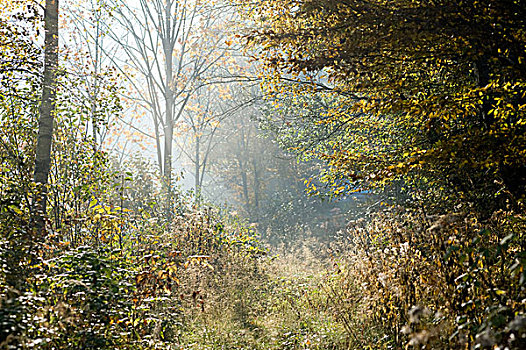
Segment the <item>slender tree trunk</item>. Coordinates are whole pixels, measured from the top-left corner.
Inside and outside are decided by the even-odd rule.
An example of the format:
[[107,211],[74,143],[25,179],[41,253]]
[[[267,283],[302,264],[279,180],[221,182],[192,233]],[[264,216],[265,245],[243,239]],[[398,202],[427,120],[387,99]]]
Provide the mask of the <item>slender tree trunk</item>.
[[165,58],[165,84],[164,88],[165,102],[165,121],[164,166],[163,182],[165,186],[166,198],[166,216],[167,220],[171,220],[171,204],[172,196],[171,192],[172,188],[171,180],[172,172],[172,156],[174,119],[173,114],[174,97],[173,88],[174,81],[173,72],[173,44],[171,41],[171,8],[172,2],[167,0],[165,10],[166,22],[164,42],[163,43]]
[[97,18],[96,34],[95,39],[95,58],[93,63],[94,67],[93,79],[94,79],[92,87],[91,96],[91,109],[92,133],[94,144],[97,151],[98,148],[98,133],[97,106],[97,100],[99,87],[98,84],[99,74],[100,58],[100,54],[99,50],[100,46],[100,27],[99,18]]
[[248,185],[248,177],[247,172],[249,171],[248,166],[248,159],[247,155],[249,134],[245,134],[245,129],[241,127],[241,139],[238,146],[239,151],[238,156],[238,163],[240,168],[242,180],[243,190],[243,194],[245,201],[245,207],[246,213],[250,215],[251,211],[251,205],[249,196]]
[[241,179],[242,177],[243,198],[245,202],[245,209],[247,213],[250,213],[250,202],[248,192],[248,182],[247,171],[245,165],[245,161],[243,156],[240,150],[238,154],[237,153],[237,158],[240,171]]
[[200,138],[198,135],[196,138],[195,159],[195,196],[196,202],[200,202],[201,188],[201,183],[200,178],[201,180],[200,171]]
[[247,213],[250,213],[250,202],[248,192],[248,180],[246,170],[241,159],[238,159],[239,164],[241,172],[243,191],[243,195],[245,202],[245,206]]
[[159,121],[158,119],[156,110],[154,108],[154,124],[155,138],[156,146],[157,160],[159,171],[159,175],[162,179],[163,173],[163,159],[161,145],[161,138],[159,130]]
[[[159,171],[159,175],[162,180],[164,175],[163,168],[163,151],[161,147],[160,125],[162,121],[162,113],[158,110],[156,102],[152,99],[151,107],[152,109],[155,137],[156,146],[157,160]],[[147,83],[150,96],[154,95],[153,94],[152,88],[155,84],[151,71],[147,77]]]
[[34,182],[42,185],[42,192],[37,198],[34,204],[36,211],[35,225],[38,230],[42,230],[44,226],[43,216],[46,210],[47,194],[47,186],[51,160],[51,149],[54,121],[54,116],[56,108],[56,75],[58,67],[58,22],[59,0],[46,0],[45,21],[45,47],[44,72],[41,103],[39,110],[39,126],[37,142],[34,175]]
[[260,190],[259,173],[259,169],[255,155],[254,156],[253,160],[254,178],[254,206],[253,221],[258,222],[259,220],[259,196]]

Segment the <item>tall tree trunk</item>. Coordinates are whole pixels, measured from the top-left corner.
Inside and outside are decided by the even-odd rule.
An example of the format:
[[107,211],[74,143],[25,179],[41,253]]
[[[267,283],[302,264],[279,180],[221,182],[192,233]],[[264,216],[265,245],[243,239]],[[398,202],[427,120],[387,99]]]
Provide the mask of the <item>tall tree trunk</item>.
[[165,102],[165,132],[164,155],[164,167],[163,182],[165,187],[166,201],[166,219],[171,220],[172,180],[172,156],[174,119],[173,116],[174,94],[172,89],[174,84],[173,69],[173,46],[171,34],[172,30],[171,25],[171,11],[172,1],[167,1],[165,9],[166,22],[165,23],[165,36],[163,42],[163,46],[165,58],[165,84],[164,88]]
[[42,230],[44,226],[43,216],[46,210],[47,194],[47,186],[51,160],[51,148],[53,131],[54,117],[56,106],[56,74],[58,67],[58,22],[59,0],[46,0],[45,21],[45,47],[44,72],[41,103],[39,110],[39,126],[37,142],[34,175],[34,182],[42,185],[42,192],[34,204],[34,213],[36,210],[35,225],[38,230]]

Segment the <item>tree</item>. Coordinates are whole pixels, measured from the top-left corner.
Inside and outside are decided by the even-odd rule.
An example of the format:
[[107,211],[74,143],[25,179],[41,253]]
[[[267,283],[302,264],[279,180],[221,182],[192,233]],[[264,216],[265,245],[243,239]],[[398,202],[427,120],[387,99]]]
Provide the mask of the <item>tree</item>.
[[[196,201],[199,201],[201,197],[202,187],[208,163],[208,156],[216,141],[215,135],[221,122],[225,115],[219,115],[215,110],[217,101],[214,90],[209,87],[205,87],[196,91],[193,98],[183,116],[182,120],[177,126],[178,131],[184,139],[183,144],[179,145],[182,153],[186,155],[193,167],[194,185]],[[188,144],[193,148],[189,150]]]
[[44,72],[42,90],[42,97],[39,112],[39,127],[36,150],[34,174],[34,179],[35,183],[43,185],[41,194],[38,200],[38,208],[42,213],[36,217],[36,225],[37,229],[41,230],[44,224],[42,216],[46,209],[46,201],[47,199],[45,186],[47,185],[51,161],[51,148],[53,133],[53,126],[56,103],[56,87],[58,64],[58,24],[59,0],[46,0],[45,19],[45,39]]
[[[243,129],[239,124],[228,119],[249,121],[245,118],[240,117],[240,112],[250,113],[249,111],[254,102],[258,100],[260,96],[245,96],[246,81],[240,81],[230,72],[223,73],[218,71],[225,69],[219,65],[210,69],[212,75],[216,80],[197,89],[180,121],[177,126],[179,139],[183,139],[183,144],[178,145],[192,165],[195,182],[196,199],[200,199],[206,173],[209,169],[210,157],[215,148],[228,141],[229,134],[236,132],[227,129],[231,127],[239,131]],[[218,63],[225,65],[231,70],[241,70],[246,69],[246,65],[242,65],[232,57],[227,56]]]
[[[194,92],[206,83],[208,70],[224,56],[226,46],[221,32],[216,30],[218,25],[228,13],[214,2],[169,0],[165,1],[157,0],[153,1],[139,0],[137,9],[123,1],[116,1],[117,6],[115,10],[116,19],[122,31],[117,30],[111,31],[111,36],[125,51],[127,58],[124,64],[129,70],[123,72],[128,76],[136,95],[131,97],[150,113],[153,121],[159,171],[163,176],[163,185],[168,202],[170,204],[172,181],[173,142],[175,124],[183,114]],[[166,205],[167,216],[170,217],[170,206]]]
[[61,36],[64,43],[64,63],[71,76],[82,77],[84,87],[77,89],[86,95],[85,101],[89,106],[91,116],[88,122],[91,136],[94,141],[96,151],[101,148],[108,135],[108,126],[112,121],[103,105],[103,101],[108,100],[104,94],[111,85],[115,85],[117,79],[116,70],[113,66],[118,47],[111,41],[107,39],[107,32],[112,24],[112,10],[106,1],[89,0],[81,1],[65,0],[63,4],[63,17],[62,21],[66,23]]
[[258,7],[251,8],[256,26],[247,37],[263,67],[263,74],[268,91],[276,97],[286,95],[295,99],[301,92],[317,96],[323,107],[312,114],[304,113],[314,124],[340,128],[339,136],[327,139],[327,149],[299,149],[301,153],[310,152],[327,161],[333,171],[325,178],[337,187],[350,182],[353,188],[367,188],[401,179],[417,188],[434,188],[442,198],[451,197],[476,204],[481,211],[490,211],[508,201],[517,205],[524,201],[526,178],[526,132],[524,120],[526,97],[526,39],[524,35],[526,7],[522,1],[503,0],[465,1],[386,1],[274,0],[257,3]]
[[28,171],[34,164],[34,146],[36,122],[35,114],[37,114],[38,106],[37,102],[42,78],[40,69],[41,63],[41,50],[35,43],[34,38],[38,32],[40,18],[36,6],[26,6],[26,1],[15,1],[13,2],[0,2],[0,6],[6,11],[0,13],[0,155],[3,169],[9,169],[10,178],[19,185],[26,184],[28,179],[32,179],[32,174]]

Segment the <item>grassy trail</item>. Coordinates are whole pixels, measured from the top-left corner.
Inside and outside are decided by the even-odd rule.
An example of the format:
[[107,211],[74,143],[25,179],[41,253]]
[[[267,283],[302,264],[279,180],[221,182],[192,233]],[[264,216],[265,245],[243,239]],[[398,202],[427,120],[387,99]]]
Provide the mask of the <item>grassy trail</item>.
[[333,264],[329,258],[318,258],[320,247],[305,244],[300,248],[296,248],[292,252],[279,254],[260,262],[260,273],[257,279],[245,279],[231,280],[222,293],[224,297],[207,305],[204,312],[195,309],[191,316],[194,320],[190,327],[181,336],[181,345],[186,349],[344,349],[348,347],[345,334],[345,328],[334,309],[334,298],[338,298],[335,283],[338,278],[338,267]]

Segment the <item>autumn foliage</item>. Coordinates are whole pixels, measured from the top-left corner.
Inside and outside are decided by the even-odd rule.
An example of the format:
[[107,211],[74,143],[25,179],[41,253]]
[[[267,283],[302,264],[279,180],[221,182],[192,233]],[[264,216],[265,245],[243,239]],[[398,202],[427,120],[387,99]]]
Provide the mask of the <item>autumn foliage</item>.
[[332,137],[320,140],[326,147],[315,149],[301,148],[299,152],[313,152],[329,164],[331,171],[327,181],[343,182],[348,181],[359,187],[401,179],[410,183],[444,189],[445,195],[473,202],[480,208],[510,200],[515,203],[523,200],[525,180],[525,125],[524,118],[526,86],[525,78],[526,64],[524,27],[525,7],[520,1],[355,1],[276,1],[265,2],[256,8],[250,8],[254,25],[247,37],[255,57],[261,61],[264,84],[275,99],[285,96],[297,99],[306,93],[317,97],[321,102],[296,109],[296,114],[314,124],[322,124],[334,132]]

